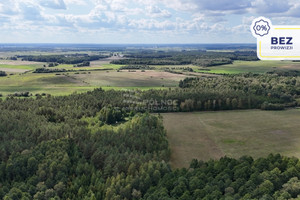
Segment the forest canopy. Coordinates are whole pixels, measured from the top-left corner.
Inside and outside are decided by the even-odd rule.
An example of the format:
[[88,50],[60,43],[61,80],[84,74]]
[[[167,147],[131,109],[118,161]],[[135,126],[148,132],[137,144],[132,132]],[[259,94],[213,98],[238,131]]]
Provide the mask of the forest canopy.
[[234,60],[256,61],[257,59],[256,52],[252,51],[240,51],[228,52],[206,51],[202,50],[192,51],[184,51],[186,50],[178,52],[174,51],[167,52],[161,51],[151,51],[131,52],[124,55],[125,59],[115,60],[111,62],[112,64],[133,65],[186,65],[190,64],[207,67],[228,64],[232,64]]
[[36,56],[32,55],[16,56],[24,61],[28,61],[45,62],[51,63],[68,64],[75,64],[86,63],[92,61],[98,60],[103,58],[107,58],[109,56],[101,55],[97,55],[79,54],[74,54],[70,55],[40,55]]

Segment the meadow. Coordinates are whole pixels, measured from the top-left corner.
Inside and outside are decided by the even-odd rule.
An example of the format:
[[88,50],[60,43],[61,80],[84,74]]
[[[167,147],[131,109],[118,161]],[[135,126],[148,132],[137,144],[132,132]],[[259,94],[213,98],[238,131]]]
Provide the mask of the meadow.
[[170,113],[162,114],[171,150],[171,165],[176,168],[183,167],[188,167],[191,160],[195,158],[206,161],[212,159],[218,159],[224,156],[238,158],[244,155],[252,156],[255,158],[264,157],[271,153],[279,153],[286,156],[291,156],[300,157],[300,149],[299,145],[300,141],[300,123],[300,109],[291,109],[284,111],[271,111],[249,110],[209,112],[177,113]]
[[300,70],[300,63],[296,62],[288,61],[234,61],[233,64],[223,65],[211,67],[201,67],[197,69],[196,68],[196,72],[208,73],[223,74],[235,74],[252,72],[253,73],[265,73],[270,71],[279,70]]
[[106,70],[102,71],[85,71],[61,73],[49,73],[43,74],[30,72],[26,73],[14,72],[14,75],[10,75],[5,77],[0,77],[0,94],[5,96],[17,92],[23,92],[28,91],[34,95],[38,93],[45,93],[55,95],[66,95],[75,92],[85,92],[102,86],[105,89],[153,89],[151,88],[158,89],[178,86],[178,82],[189,76],[178,74],[174,74],[166,72],[148,71],[144,72],[138,71],[133,72],[110,70]]

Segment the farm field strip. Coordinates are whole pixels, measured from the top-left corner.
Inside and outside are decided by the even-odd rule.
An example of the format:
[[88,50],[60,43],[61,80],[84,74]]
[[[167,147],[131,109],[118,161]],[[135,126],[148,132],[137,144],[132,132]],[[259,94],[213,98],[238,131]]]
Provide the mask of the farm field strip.
[[23,92],[28,91],[34,94],[42,92],[48,93],[54,95],[63,95],[72,93],[78,91],[85,91],[92,90],[95,88],[103,87],[107,89],[119,89],[124,88],[131,89],[136,88],[143,89],[176,87],[179,81],[187,77],[186,75],[178,74],[174,74],[166,72],[149,71],[143,72],[139,71],[133,72],[124,71],[120,72],[114,71],[90,71],[90,73],[82,72],[77,73],[73,72],[63,73],[31,73],[11,75],[4,77],[0,77],[0,94],[7,95],[16,92]]
[[224,65],[209,67],[203,67],[196,70],[196,72],[212,73],[223,74],[231,74],[246,73],[250,72],[255,73],[264,73],[269,71],[278,70],[287,70],[285,69],[294,70],[300,70],[300,63],[289,61],[234,61],[234,63],[232,64]]

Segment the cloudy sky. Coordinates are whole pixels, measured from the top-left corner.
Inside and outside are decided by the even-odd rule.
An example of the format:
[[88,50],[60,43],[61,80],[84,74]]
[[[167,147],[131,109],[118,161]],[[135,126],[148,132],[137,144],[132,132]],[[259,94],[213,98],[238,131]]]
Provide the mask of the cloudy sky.
[[0,0],[0,43],[122,43],[235,43],[254,43],[255,41],[250,32],[249,27],[253,18],[260,16],[264,16],[270,18],[273,24],[300,25],[300,0],[237,0]]

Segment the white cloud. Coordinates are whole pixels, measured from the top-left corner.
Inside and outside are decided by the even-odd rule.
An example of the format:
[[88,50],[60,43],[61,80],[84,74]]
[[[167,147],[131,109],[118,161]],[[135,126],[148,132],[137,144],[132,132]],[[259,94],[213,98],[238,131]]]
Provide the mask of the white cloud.
[[50,8],[55,9],[66,9],[66,5],[64,1],[65,0],[40,0],[40,4],[41,6]]
[[288,12],[291,8],[293,6],[291,6],[289,1],[275,0],[255,0],[252,4],[251,6],[254,10],[256,13],[261,14],[279,13],[283,13]]
[[0,14],[10,15],[14,15],[18,12],[17,7],[17,3],[15,1],[3,0],[4,1],[0,2]]
[[25,20],[34,21],[38,21],[43,20],[43,16],[41,14],[41,9],[38,5],[31,3],[27,3],[24,2],[20,3],[19,2],[18,6],[20,10],[20,13],[23,19]]
[[87,2],[83,0],[64,0],[65,4],[68,5],[75,5],[86,6],[87,4]]
[[159,8],[158,6],[149,6],[145,9],[147,10],[147,15],[151,17],[158,18],[170,18],[172,15],[168,10]]

